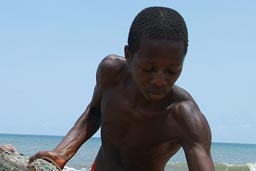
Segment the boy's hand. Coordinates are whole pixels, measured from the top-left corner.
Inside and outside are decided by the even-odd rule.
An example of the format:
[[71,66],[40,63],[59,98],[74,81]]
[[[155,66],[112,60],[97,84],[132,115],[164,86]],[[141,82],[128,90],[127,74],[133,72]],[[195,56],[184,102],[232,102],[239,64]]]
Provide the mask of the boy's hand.
[[53,164],[60,170],[62,170],[64,167],[66,163],[66,160],[61,156],[57,153],[50,151],[41,151],[37,153],[29,158],[29,161],[27,167],[29,167],[33,161],[40,158],[41,159],[43,159]]

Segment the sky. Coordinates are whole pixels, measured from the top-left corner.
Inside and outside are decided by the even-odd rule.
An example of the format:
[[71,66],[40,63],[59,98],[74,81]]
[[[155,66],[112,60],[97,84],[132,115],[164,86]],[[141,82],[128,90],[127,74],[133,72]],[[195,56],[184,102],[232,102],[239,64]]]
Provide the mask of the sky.
[[[237,1],[229,0],[217,0],[211,1],[195,0],[191,1],[179,0],[132,0],[126,1],[114,0],[102,1],[98,0],[90,1],[75,0],[71,1],[65,0],[46,0],[42,1],[28,0],[9,0],[0,2],[0,116],[1,120],[0,133],[48,135],[65,135],[85,109],[91,98],[95,82],[95,75],[98,64],[106,55],[111,54],[123,55],[123,49],[127,42],[127,38],[130,25],[136,14],[144,8],[151,6],[165,6],[177,10],[185,19],[189,34],[189,45],[183,71],[177,84],[187,90],[194,98],[207,119],[211,128],[213,142],[248,143],[256,144],[256,113],[254,109],[256,105],[256,76],[256,58],[255,54],[256,44],[256,1],[252,0]],[[100,136],[99,132],[94,136]]]

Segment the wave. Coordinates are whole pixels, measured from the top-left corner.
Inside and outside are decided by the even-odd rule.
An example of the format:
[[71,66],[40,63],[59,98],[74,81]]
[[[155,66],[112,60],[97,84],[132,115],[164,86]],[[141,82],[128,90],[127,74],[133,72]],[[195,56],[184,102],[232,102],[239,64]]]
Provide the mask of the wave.
[[[254,163],[250,163],[238,164],[220,163],[214,163],[215,169],[217,171],[256,171],[256,162]],[[168,163],[165,169],[165,171],[181,171],[188,170],[186,163],[182,163],[184,162],[180,163]]]
[[[221,163],[214,163],[215,169],[217,171],[256,171],[256,162],[254,163],[237,164]],[[182,162],[179,162],[175,163],[168,163],[166,166],[165,171],[181,171],[188,170],[186,163]],[[64,171],[88,171],[91,169],[87,168],[77,169],[69,167],[66,166],[63,170]]]
[[223,163],[219,163],[215,164],[215,167],[216,171],[256,171],[256,161],[255,163],[251,163],[239,164],[233,164]]
[[83,168],[81,169],[77,169],[65,166],[63,170],[64,171],[89,171],[90,169]]

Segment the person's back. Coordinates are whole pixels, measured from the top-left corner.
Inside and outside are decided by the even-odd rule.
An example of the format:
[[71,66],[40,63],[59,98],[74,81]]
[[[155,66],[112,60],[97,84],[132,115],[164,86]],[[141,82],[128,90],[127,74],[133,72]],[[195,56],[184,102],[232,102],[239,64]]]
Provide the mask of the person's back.
[[210,171],[214,170],[210,153],[211,135],[208,123],[193,99],[186,91],[174,84],[180,75],[183,67],[183,63],[187,50],[187,43],[188,43],[186,26],[182,17],[175,11],[171,9],[162,7],[151,7],[145,9],[138,14],[134,20],[130,29],[128,40],[128,44],[125,48],[125,58],[114,55],[111,55],[103,59],[98,68],[97,73],[97,81],[92,100],[86,110],[60,144],[51,152],[41,152],[30,158],[30,163],[36,158],[46,158],[62,168],[66,163],[76,152],[81,145],[101,127],[101,133],[102,145],[96,158],[93,169],[97,171],[163,171],[168,160],[182,147],[185,153],[188,164],[188,168],[192,171]]

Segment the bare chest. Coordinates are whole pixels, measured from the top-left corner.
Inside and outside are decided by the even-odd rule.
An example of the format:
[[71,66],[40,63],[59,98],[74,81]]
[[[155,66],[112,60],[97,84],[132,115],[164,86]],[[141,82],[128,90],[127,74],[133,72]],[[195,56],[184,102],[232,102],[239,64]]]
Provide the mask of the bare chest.
[[124,165],[131,167],[141,168],[147,166],[152,168],[157,167],[163,168],[164,167],[163,163],[167,162],[170,157],[177,152],[180,146],[176,142],[174,129],[172,130],[171,114],[166,110],[150,110],[153,108],[147,108],[138,106],[134,108],[133,102],[129,101],[129,94],[122,91],[111,90],[104,93],[101,106],[102,116],[102,123],[101,127],[102,135],[102,145],[106,156],[113,157],[118,161]]
[[149,146],[153,147],[168,141],[171,139],[172,130],[170,130],[172,123],[171,124],[170,113],[163,108],[162,110],[152,110],[152,108],[142,107],[134,107],[133,102],[128,100],[128,94],[122,91],[110,90],[103,95],[101,107],[102,113],[102,133],[105,139],[115,145],[120,146],[124,145],[128,148],[133,148],[131,149],[140,148],[143,146]]

